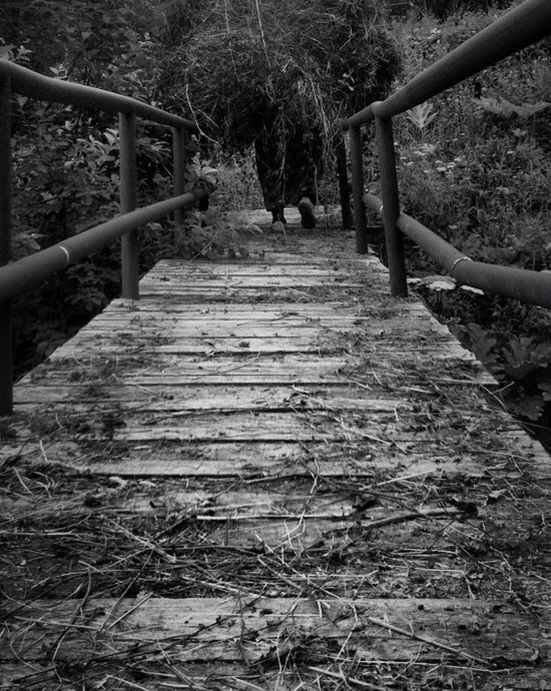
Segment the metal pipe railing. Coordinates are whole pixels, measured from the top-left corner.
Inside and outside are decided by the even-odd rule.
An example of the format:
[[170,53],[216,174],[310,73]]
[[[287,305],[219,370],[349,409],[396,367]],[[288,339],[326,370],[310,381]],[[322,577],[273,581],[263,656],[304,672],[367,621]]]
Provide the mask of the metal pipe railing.
[[406,269],[404,256],[402,236],[397,226],[397,220],[400,214],[399,194],[397,179],[392,120],[377,117],[375,121],[381,182],[383,193],[383,199],[381,207],[381,211],[384,222],[385,236],[391,283],[391,296],[407,297]]
[[133,98],[97,88],[45,76],[4,59],[0,59],[0,77],[6,77],[11,79],[13,92],[35,99],[101,110],[107,112],[117,113],[122,112],[133,112],[139,117],[162,125],[186,129],[197,133],[198,129],[195,123],[152,106]]
[[363,167],[361,129],[354,126],[350,128],[350,150],[353,196],[354,221],[355,225],[356,249],[358,253],[366,254],[368,249],[367,224],[362,198],[363,192],[363,180],[364,178]]
[[6,265],[0,269],[0,303],[36,286],[54,273],[65,268],[70,264],[94,253],[128,233],[147,223],[167,215],[177,210],[193,204],[207,197],[209,192],[199,188],[194,191],[140,208],[112,219],[64,240],[45,249]]
[[[400,212],[394,143],[392,133],[392,117],[412,108],[517,51],[551,35],[551,0],[524,0],[526,1],[446,55],[383,101],[375,102],[339,123],[345,129],[349,129],[357,248],[359,252],[366,252],[364,211],[366,206],[380,215],[384,221],[392,296],[406,296],[407,291],[404,252],[400,234],[405,234],[422,247],[460,282],[494,293],[515,298],[531,304],[551,307],[551,273],[530,271],[475,262],[414,219]],[[364,193],[364,183],[361,159],[361,126],[375,119],[379,165],[383,199]]]
[[[525,303],[551,308],[551,272],[541,272],[474,261],[421,223],[402,212],[397,219],[397,228],[423,249],[454,278],[461,284],[466,284],[490,292],[517,299]],[[383,200],[367,192],[364,196],[364,203],[372,211],[382,217]]]
[[[137,203],[137,185],[136,116],[134,112],[127,113],[121,112],[119,116],[120,156],[120,210],[122,215],[135,210]],[[139,243],[138,230],[134,229],[121,237],[121,293],[123,298],[132,299],[139,299]]]
[[[198,132],[197,126],[191,121],[171,114],[132,98],[100,89],[47,77],[0,58],[0,415],[11,413],[13,406],[11,300],[15,295],[36,285],[56,271],[64,268],[71,262],[84,257],[121,238],[121,267],[122,297],[135,299],[139,297],[139,260],[138,227],[175,211],[177,224],[183,221],[181,209],[208,196],[206,190],[196,190],[184,195],[185,177],[184,147],[186,132]],[[10,102],[13,92],[36,99],[102,110],[119,114],[120,142],[120,203],[122,215],[14,263],[9,263],[11,259],[11,125]],[[136,209],[136,120],[138,116],[153,122],[173,128],[175,197],[141,209]]]
[[[408,235],[408,237],[422,247],[442,266],[449,271],[456,261],[464,255],[452,245],[414,219],[400,212],[397,218],[396,223],[400,230]],[[371,193],[366,193],[363,198],[366,206],[374,213],[382,217],[383,207],[383,203],[382,199]],[[409,219],[406,225],[404,219]]]

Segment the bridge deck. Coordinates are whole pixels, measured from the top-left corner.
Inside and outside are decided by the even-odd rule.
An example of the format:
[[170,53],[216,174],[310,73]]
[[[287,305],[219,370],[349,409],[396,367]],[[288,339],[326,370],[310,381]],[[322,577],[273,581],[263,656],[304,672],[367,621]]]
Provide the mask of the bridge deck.
[[206,262],[162,261],[142,281],[140,302],[117,300],[47,361],[17,384],[15,418],[1,422],[3,491],[0,565],[5,597],[0,652],[4,688],[193,689],[551,689],[549,615],[551,596],[549,458],[487,394],[493,380],[415,298],[397,302],[388,297],[387,270],[372,256],[358,259],[346,234],[290,231],[282,250],[282,238],[250,244],[246,258]]

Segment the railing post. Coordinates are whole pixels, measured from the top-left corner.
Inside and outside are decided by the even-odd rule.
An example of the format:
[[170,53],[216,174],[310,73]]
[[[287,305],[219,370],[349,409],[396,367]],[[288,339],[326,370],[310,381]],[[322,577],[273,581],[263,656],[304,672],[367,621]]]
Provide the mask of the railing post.
[[[174,196],[178,196],[185,193],[185,171],[186,167],[185,154],[185,129],[182,127],[175,127],[173,130],[173,176]],[[174,212],[174,222],[176,226],[182,225],[184,221],[185,212],[182,207]]]
[[402,233],[397,226],[397,221],[400,213],[392,120],[375,116],[376,134],[378,150],[380,181],[382,188],[383,216],[390,277],[391,295],[397,297],[407,297],[407,285]]
[[362,152],[361,131],[359,126],[351,126],[349,132],[353,192],[354,214],[356,241],[356,252],[363,254],[367,253],[368,246],[366,214],[363,201],[364,183]]
[[337,133],[337,141],[335,146],[335,150],[341,207],[342,224],[344,228],[348,229],[354,227],[354,222],[350,205],[350,192],[347,165],[347,155],[344,137],[342,132]]
[[[9,78],[0,78],[0,267],[11,261],[11,110],[11,84]],[[13,412],[13,355],[12,332],[12,315],[11,300],[0,302],[0,415],[6,415]]]
[[[137,198],[136,144],[136,116],[134,111],[119,113],[120,149],[120,208],[122,214],[132,211],[136,208]],[[139,299],[139,231],[135,230],[128,233],[121,238],[122,290],[122,297],[129,299]]]

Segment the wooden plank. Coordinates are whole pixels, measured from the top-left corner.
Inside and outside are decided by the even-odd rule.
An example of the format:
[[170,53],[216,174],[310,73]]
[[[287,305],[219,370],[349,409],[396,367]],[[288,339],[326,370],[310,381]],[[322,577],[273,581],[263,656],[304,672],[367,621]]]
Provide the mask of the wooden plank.
[[[364,659],[329,661],[321,666],[313,659],[303,667],[262,664],[259,668],[243,662],[185,663],[185,684],[198,691],[249,691],[253,689],[287,691],[295,691],[298,687],[316,689],[322,684],[342,684],[344,679],[351,687],[369,683],[372,689],[387,689],[397,676],[404,675],[403,668],[407,668],[407,673],[418,671],[418,675],[421,679],[436,666],[429,662],[408,663],[388,661],[383,668],[377,660]],[[534,669],[529,662],[501,669],[473,671],[470,677],[475,680],[477,691],[532,691],[550,686],[551,674],[547,668]],[[134,676],[128,671],[125,675],[125,684],[130,688],[140,685],[150,691],[165,691],[182,687],[182,670],[173,671],[165,664],[149,659],[140,664],[140,669]],[[21,676],[21,666],[10,664],[3,665],[6,686],[0,688],[12,689],[28,682],[34,683],[37,678],[44,688],[59,682],[59,673],[53,666],[33,661],[34,672]],[[444,675],[451,686],[456,675],[461,683],[463,675],[460,666],[450,666]]]
[[[197,441],[206,442],[223,440],[248,442],[273,441],[351,441],[363,439],[389,445],[413,441],[419,444],[423,439],[428,443],[433,439],[439,426],[438,421],[434,420],[431,426],[427,425],[425,416],[405,415],[397,422],[395,413],[381,412],[377,414],[371,411],[363,417],[355,416],[346,421],[339,415],[322,411],[294,412],[274,412],[234,411],[220,414],[215,411],[201,414],[148,413],[128,417],[125,425],[114,430],[112,439],[133,442],[161,440],[174,441]],[[485,431],[485,426],[476,414],[462,415],[459,428],[452,424],[453,420],[444,419],[449,425],[447,436],[449,443],[462,439],[468,429],[472,435]],[[493,430],[495,434],[505,433],[511,428],[508,420],[495,421]],[[89,422],[94,428],[94,417]],[[88,435],[84,434],[80,437],[86,439]]]
[[[155,513],[159,514],[185,512],[194,520],[213,523],[229,520],[262,520],[277,521],[301,518],[308,521],[319,520],[342,520],[354,513],[354,501],[347,496],[329,493],[314,495],[307,493],[268,491],[261,488],[234,490],[226,490],[176,489],[166,488],[160,496],[140,489],[121,495],[118,489],[112,491],[98,490],[94,495],[94,504],[85,500],[91,496],[89,491],[80,497],[59,494],[47,505],[51,516],[63,510],[68,514],[89,512],[138,514]],[[5,507],[8,516],[17,514],[30,516],[33,509],[43,509],[43,499],[31,495],[7,501]],[[375,507],[369,514],[369,521],[388,514],[388,509]],[[354,518],[358,519],[359,515],[355,514]]]
[[[158,299],[152,297],[142,298],[138,300],[114,299],[98,317],[108,316],[127,312],[139,317],[143,313],[177,314],[198,319],[217,320],[246,318],[279,319],[286,317],[302,317],[306,318],[350,316],[357,318],[365,317],[371,319],[378,317],[378,310],[371,305],[351,306],[348,301],[326,301],[314,303],[302,302],[257,302],[195,303],[172,300],[169,296]],[[394,315],[409,313],[426,314],[426,308],[419,302],[389,302],[389,307]]]
[[[304,326],[308,327],[319,326],[333,326],[343,328],[361,327],[370,320],[366,317],[357,317],[353,315],[342,315],[326,313],[320,316],[310,316],[310,314],[276,313],[271,316],[269,312],[256,312],[242,313],[236,317],[225,314],[225,319],[220,319],[226,327],[262,324],[268,326]],[[163,311],[146,313],[142,315],[137,315],[133,312],[124,313],[119,311],[115,313],[104,313],[94,320],[94,324],[109,326],[118,323],[135,327],[162,325],[166,324],[199,325],[203,328],[207,328],[212,324],[213,318],[220,315],[207,314],[190,316],[182,313],[175,313],[171,318]]]
[[[339,375],[338,367],[327,365],[309,369],[305,366],[292,368],[255,366],[251,365],[230,369],[218,366],[208,368],[204,367],[202,372],[192,368],[179,368],[169,372],[132,372],[128,370],[118,376],[122,385],[133,384],[138,387],[186,385],[201,383],[215,385],[224,385],[233,384],[240,386],[270,384],[281,386],[294,384],[298,386],[323,384],[336,385],[359,380],[367,386],[376,386],[382,380],[376,373]],[[484,378],[476,372],[460,373],[453,375],[453,363],[450,363],[450,373],[435,373],[432,382],[437,386],[452,384],[479,386],[496,384],[491,376]],[[407,391],[412,387],[426,384],[426,376],[412,376],[405,384],[403,372],[398,371],[383,374],[384,388],[391,391],[399,392],[403,386]],[[93,370],[79,370],[74,373],[75,380],[101,385],[102,381]],[[58,372],[50,371],[41,376],[40,383],[48,383],[52,385],[63,385],[67,378]],[[117,377],[114,373],[105,375],[112,380]]]
[[[320,345],[318,337],[295,337],[289,338],[249,337],[245,340],[241,337],[201,337],[197,338],[181,337],[173,339],[173,343],[151,344],[151,340],[141,335],[134,339],[134,348],[139,347],[142,355],[155,356],[166,354],[180,355],[221,354],[228,355],[234,353],[254,353],[271,354],[304,353],[318,354],[335,350],[329,346]],[[54,354],[52,358],[54,360],[58,357],[82,357],[83,353],[97,355],[111,353],[117,353],[121,352],[120,337],[114,334],[110,340],[110,334],[100,335],[96,333],[90,338],[85,334],[79,332],[79,336],[72,339],[64,345],[63,352]]]
[[[93,373],[96,377],[99,371],[104,377],[121,373],[124,369],[133,376],[152,375],[155,368],[159,374],[174,376],[225,374],[229,377],[240,372],[248,376],[254,375],[261,371],[268,376],[284,376],[287,372],[298,378],[342,373],[341,384],[346,383],[347,374],[353,375],[355,365],[360,376],[363,367],[381,371],[381,376],[399,374],[402,378],[406,376],[416,377],[424,365],[416,353],[380,351],[370,352],[367,361],[352,353],[338,352],[318,357],[291,354],[275,355],[251,355],[245,352],[228,357],[173,356],[169,354],[160,354],[153,367],[149,360],[140,357],[139,351],[135,353],[123,349],[119,357],[110,360],[100,355],[94,358],[89,358],[80,363],[69,356],[64,363],[63,348],[54,360],[56,367],[68,366],[75,373],[73,379],[77,378],[77,371],[83,377]],[[432,363],[425,365],[436,377],[456,374],[478,376],[482,385],[490,377],[469,352],[459,348],[455,354],[438,358]],[[54,367],[46,365],[35,370],[34,378],[42,376],[46,379],[56,376]]]
[[[82,611],[75,618],[75,602],[39,601],[22,607],[0,646],[0,660],[22,659],[28,662],[44,659],[44,651],[56,645],[56,659],[60,662],[94,660],[103,655],[131,651],[138,655],[157,650],[170,642],[171,660],[181,662],[208,660],[240,661],[245,657],[250,663],[273,656],[274,661],[292,650],[293,639],[313,636],[320,642],[347,643],[355,649],[357,659],[411,662],[412,658],[419,660],[439,662],[444,658],[451,662],[489,664],[495,660],[517,663],[532,661],[537,650],[540,659],[548,660],[551,652],[550,640],[534,627],[531,616],[521,614],[506,601],[440,600],[430,599],[320,600],[250,597],[170,599],[91,599],[82,606]],[[477,626],[477,636],[468,635],[473,626]],[[548,622],[549,616],[542,611],[541,616]],[[94,647],[90,649],[90,640],[93,635]]]
[[145,277],[140,282],[140,289],[146,294],[152,294],[169,292],[175,294],[190,292],[197,290],[204,291],[210,289],[217,289],[233,291],[242,290],[263,289],[275,287],[291,288],[314,287],[326,287],[337,286],[343,289],[356,288],[362,288],[363,284],[347,276],[333,276],[326,272],[316,276],[284,276],[278,275],[268,276],[260,275],[242,276],[213,277],[206,279],[202,279],[200,288],[190,275],[183,281],[181,277],[167,275],[163,277],[163,282],[159,283],[154,277]]
[[[211,411],[230,412],[234,411],[271,412],[286,410],[368,410],[374,413],[387,412],[396,415],[412,409],[412,404],[402,398],[369,394],[362,387],[351,385],[337,385],[329,387],[309,387],[301,388],[294,385],[269,387],[261,385],[237,387],[223,386],[211,387],[202,385],[176,386],[170,388],[142,389],[131,385],[119,386],[115,385],[101,387],[101,412],[113,411],[123,413],[141,412],[175,412],[183,414],[190,411]],[[56,411],[80,413],[88,408],[84,404],[98,399],[98,394],[88,386],[76,383],[62,387],[38,386],[19,384],[15,393],[17,411],[33,413],[39,403],[48,403],[48,408],[55,405]],[[416,392],[417,400],[421,392]]]
[[[384,443],[362,440],[360,448],[348,442],[333,446],[311,442],[305,445],[295,441],[264,443],[239,442],[179,443],[147,443],[125,444],[122,449],[105,452],[105,444],[91,445],[69,439],[55,442],[29,439],[29,434],[22,434],[21,441],[6,442],[0,448],[0,459],[7,461],[22,457],[31,464],[69,467],[99,475],[116,475],[128,477],[235,477],[239,478],[346,477],[380,478],[391,484],[401,478],[413,477],[421,481],[427,478],[458,477],[464,481],[468,478],[506,479],[512,482],[533,479],[546,484],[551,478],[550,456],[518,430],[501,435],[501,445],[493,444],[489,450],[475,437],[470,448],[460,447],[460,453],[453,455],[436,443],[428,444],[425,439],[417,443],[400,444],[404,451]],[[109,442],[107,448],[114,446]]]
[[280,265],[258,262],[244,264],[240,263],[220,263],[215,261],[210,263],[194,261],[173,263],[161,261],[156,266],[146,277],[157,280],[162,276],[161,280],[167,277],[180,280],[184,277],[196,277],[202,280],[214,278],[234,278],[266,276],[275,277],[287,276],[298,277],[330,277],[347,280],[352,274],[359,275],[358,267],[353,264],[343,267],[336,263],[328,263],[315,266],[304,264],[294,264]]

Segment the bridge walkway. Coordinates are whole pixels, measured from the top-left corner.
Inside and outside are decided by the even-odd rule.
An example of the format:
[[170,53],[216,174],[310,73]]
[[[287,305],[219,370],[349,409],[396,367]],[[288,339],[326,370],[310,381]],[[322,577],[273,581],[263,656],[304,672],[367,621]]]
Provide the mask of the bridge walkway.
[[497,403],[494,380],[427,311],[418,299],[389,299],[387,271],[373,255],[357,257],[350,234],[330,228],[307,232],[291,227],[285,237],[262,236],[215,262],[163,260],[141,280],[141,301],[117,300],[15,387],[15,416],[1,422],[3,624],[0,639],[2,689],[477,689],[551,689],[549,610],[551,598],[550,458]]

